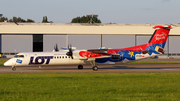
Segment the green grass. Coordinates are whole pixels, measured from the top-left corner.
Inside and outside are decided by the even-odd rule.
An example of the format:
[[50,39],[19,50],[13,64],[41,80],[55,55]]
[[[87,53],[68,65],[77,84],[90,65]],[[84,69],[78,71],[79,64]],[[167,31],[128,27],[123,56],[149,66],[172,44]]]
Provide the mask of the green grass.
[[8,60],[0,60],[0,65],[2,65]]
[[167,101],[171,100],[178,101],[180,98],[180,73],[6,73],[2,73],[0,76],[0,97],[1,101],[115,101],[119,100],[119,101],[123,100],[130,101],[148,101],[146,100],[153,101],[155,100],[160,101]]

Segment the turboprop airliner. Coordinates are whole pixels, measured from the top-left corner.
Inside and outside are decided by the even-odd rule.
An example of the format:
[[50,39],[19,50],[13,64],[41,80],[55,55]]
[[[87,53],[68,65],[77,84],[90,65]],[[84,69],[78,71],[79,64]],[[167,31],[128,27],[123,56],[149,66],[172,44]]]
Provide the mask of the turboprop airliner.
[[74,47],[68,46],[68,48],[61,48],[65,50],[60,50],[56,47],[54,52],[33,52],[19,53],[15,56],[4,63],[4,66],[11,66],[13,71],[15,71],[17,66],[34,66],[53,65],[78,65],[78,69],[83,69],[83,64],[91,64],[94,71],[95,71],[99,70],[95,63],[100,63],[104,64],[112,62],[114,63],[117,62],[129,62],[131,61],[144,59],[157,56],[163,54],[164,54],[164,49],[170,30],[173,27],[170,25],[166,26],[156,26],[154,27],[155,31],[148,43],[146,44],[141,45],[122,49],[86,49],[80,50],[72,48]]

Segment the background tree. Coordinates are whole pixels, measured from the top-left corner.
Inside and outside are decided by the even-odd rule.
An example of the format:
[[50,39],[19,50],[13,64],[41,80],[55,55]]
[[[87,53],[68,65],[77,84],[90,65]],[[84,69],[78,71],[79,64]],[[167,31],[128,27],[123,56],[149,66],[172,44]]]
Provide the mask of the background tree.
[[43,23],[48,23],[48,19],[47,16],[44,16],[42,22]]
[[13,22],[17,22],[17,17],[13,17],[12,20]]
[[11,22],[30,22],[34,23],[36,21],[29,19],[27,19],[27,21],[23,19],[20,17],[16,18],[18,17],[13,17],[13,18],[8,21]]
[[92,18],[92,20],[96,23],[101,23],[101,21],[100,20],[96,18]]
[[87,17],[83,16],[82,18],[81,16],[82,22],[83,23],[87,23],[90,19]]
[[28,18],[26,22],[30,22],[34,23],[36,21],[29,19]]
[[8,18],[6,17],[1,17],[0,20],[0,22],[4,22],[5,20],[8,21]]
[[83,16],[81,17],[77,17],[72,19],[71,23],[101,23],[100,19],[99,19],[95,17],[89,17]]
[[10,18],[9,22],[13,22],[12,18],[11,20]]
[[17,22],[27,22],[25,20],[19,17],[17,18]]

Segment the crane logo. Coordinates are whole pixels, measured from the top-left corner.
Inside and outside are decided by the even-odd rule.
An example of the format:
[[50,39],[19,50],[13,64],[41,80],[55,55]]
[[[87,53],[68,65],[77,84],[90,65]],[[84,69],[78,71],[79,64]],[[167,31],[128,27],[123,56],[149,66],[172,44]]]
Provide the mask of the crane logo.
[[157,34],[155,38],[156,38],[156,42],[157,41],[161,40],[166,39],[167,35],[167,34],[163,32],[162,34]]

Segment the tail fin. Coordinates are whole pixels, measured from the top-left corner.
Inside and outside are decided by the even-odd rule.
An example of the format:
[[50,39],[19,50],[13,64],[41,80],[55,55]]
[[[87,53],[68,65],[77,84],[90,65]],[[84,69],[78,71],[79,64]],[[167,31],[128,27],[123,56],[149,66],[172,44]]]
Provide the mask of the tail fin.
[[164,44],[162,47],[163,49],[166,42],[170,31],[170,29],[173,27],[170,25],[167,26],[155,26],[154,29],[156,29],[154,33],[149,41],[149,44],[152,44],[150,45],[155,44]]
[[163,53],[163,50],[165,46],[167,40],[170,30],[171,28],[172,30],[172,26],[170,25],[166,26],[155,26],[154,29],[156,29],[154,33],[149,41],[148,45],[147,43],[148,47],[147,46],[146,50],[151,51],[157,51]]

